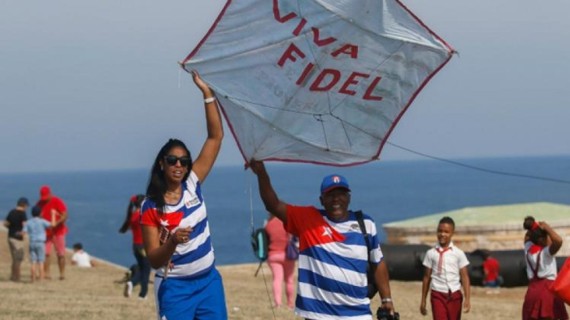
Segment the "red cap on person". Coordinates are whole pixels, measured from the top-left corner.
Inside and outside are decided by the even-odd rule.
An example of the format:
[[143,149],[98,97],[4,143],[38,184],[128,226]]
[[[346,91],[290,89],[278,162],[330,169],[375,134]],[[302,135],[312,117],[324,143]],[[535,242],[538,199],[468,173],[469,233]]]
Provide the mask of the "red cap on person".
[[45,200],[49,199],[51,195],[51,191],[49,186],[45,185],[40,188],[40,200]]

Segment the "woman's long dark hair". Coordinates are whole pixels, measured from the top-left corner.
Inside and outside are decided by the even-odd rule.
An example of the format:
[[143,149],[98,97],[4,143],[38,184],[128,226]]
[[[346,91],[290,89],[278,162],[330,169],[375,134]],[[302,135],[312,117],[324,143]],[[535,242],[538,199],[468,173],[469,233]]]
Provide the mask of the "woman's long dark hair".
[[188,177],[192,168],[192,162],[191,153],[183,142],[177,139],[170,139],[160,150],[155,159],[151,172],[146,192],[146,196],[156,204],[156,208],[161,209],[165,206],[164,196],[167,187],[163,171],[159,162],[168,154],[173,147],[181,147],[186,151],[190,159],[190,163],[188,166],[188,171],[183,178],[184,182]]
[[120,233],[124,233],[129,229],[130,225],[131,217],[133,213],[136,209],[140,209],[142,202],[144,199],[144,195],[140,194],[136,194],[138,195],[135,195],[130,198],[125,220],[123,224],[119,230]]

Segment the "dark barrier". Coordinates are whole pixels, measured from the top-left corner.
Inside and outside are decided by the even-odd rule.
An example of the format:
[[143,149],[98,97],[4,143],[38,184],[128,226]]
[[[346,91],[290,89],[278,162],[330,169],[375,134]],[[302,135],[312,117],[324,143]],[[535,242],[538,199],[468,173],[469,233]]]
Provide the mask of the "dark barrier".
[[[504,287],[527,286],[529,281],[526,271],[526,264],[524,250],[506,250],[502,251],[492,251],[490,255],[497,259],[500,265],[500,274],[504,281],[502,285]],[[476,250],[467,254],[470,264],[469,272],[472,285],[482,286],[483,275],[482,262],[483,262],[481,250]],[[567,257],[556,257],[557,267],[559,271]]]
[[[432,247],[425,245],[393,245],[383,244],[381,247],[385,257],[389,271],[390,279],[394,280],[411,281],[421,281],[423,276],[424,268],[422,264],[426,251]],[[503,279],[502,287],[509,287],[524,286],[528,285],[528,278],[526,272],[526,264],[523,250],[502,250],[500,251],[491,251],[491,256],[498,260],[500,267],[500,274]],[[471,284],[475,286],[481,286],[484,277],[482,265],[483,259],[481,250],[476,250],[466,254],[470,264],[468,268]],[[567,257],[556,257],[557,264],[559,271]]]
[[426,245],[389,245],[385,244],[380,246],[385,257],[389,272],[390,279],[409,281],[421,281],[423,276],[423,266],[422,264],[426,251],[431,247]]

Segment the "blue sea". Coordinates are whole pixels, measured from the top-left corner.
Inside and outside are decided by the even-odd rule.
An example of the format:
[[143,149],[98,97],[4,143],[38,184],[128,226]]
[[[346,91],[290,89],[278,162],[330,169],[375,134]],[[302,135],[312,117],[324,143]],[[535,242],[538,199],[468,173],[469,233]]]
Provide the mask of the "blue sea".
[[[373,217],[379,230],[384,223],[468,207],[545,201],[570,205],[570,156],[553,157],[470,159],[456,160],[462,164],[494,171],[564,180],[568,183],[492,173],[437,160],[384,161],[348,168],[341,168],[301,164],[266,163],[275,189],[282,200],[288,203],[319,206],[319,186],[323,176],[333,173],[342,174],[348,179],[352,190],[352,210],[360,209]],[[131,252],[131,235],[117,233],[124,219],[129,198],[136,193],[144,193],[150,169],[135,170],[10,174],[0,174],[0,209],[3,220],[20,196],[27,196],[33,204],[38,199],[40,185],[49,184],[54,193],[66,202],[69,211],[67,246],[79,241],[90,254],[127,267],[135,262]],[[255,262],[250,243],[251,228],[262,226],[266,215],[259,197],[255,176],[241,166],[230,167],[216,166],[202,186],[206,200],[213,242],[218,265]]]

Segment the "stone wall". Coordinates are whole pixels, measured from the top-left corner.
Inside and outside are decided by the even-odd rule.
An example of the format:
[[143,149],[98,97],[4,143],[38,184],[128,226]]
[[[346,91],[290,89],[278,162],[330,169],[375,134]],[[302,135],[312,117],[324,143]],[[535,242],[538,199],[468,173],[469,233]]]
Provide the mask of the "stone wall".
[[[494,251],[499,250],[518,250],[523,249],[524,236],[526,231],[521,228],[520,224],[514,225],[491,225],[479,226],[457,227],[453,239],[454,244],[461,248],[464,252],[470,252],[477,249],[486,249]],[[437,237],[434,228],[416,227],[409,227],[405,228],[399,227],[384,227],[388,244],[423,244],[431,246],[435,245],[437,241]],[[560,223],[551,225],[558,234],[562,237],[564,242],[562,247],[557,256],[570,256],[570,223]]]

